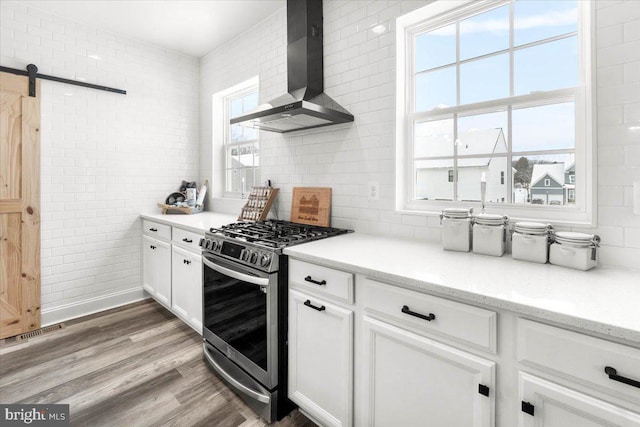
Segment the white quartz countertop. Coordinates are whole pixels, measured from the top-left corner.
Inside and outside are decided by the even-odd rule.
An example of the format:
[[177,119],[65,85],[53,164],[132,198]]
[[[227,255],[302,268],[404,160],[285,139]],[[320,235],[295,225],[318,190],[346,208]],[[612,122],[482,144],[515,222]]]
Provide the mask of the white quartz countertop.
[[286,248],[284,252],[293,258],[362,274],[368,277],[462,301],[500,308],[533,317],[613,337],[640,345],[640,270],[601,266],[586,272],[545,264],[545,265],[515,260],[508,254],[500,258],[468,253],[444,251],[439,244],[374,236],[360,233],[353,233]]
[[229,224],[237,221],[237,216],[228,214],[224,214],[212,212],[202,212],[200,213],[191,215],[169,214],[159,214],[155,213],[141,214],[141,218],[161,223],[172,226],[175,226],[195,232],[203,234],[212,227],[219,227],[223,225]]

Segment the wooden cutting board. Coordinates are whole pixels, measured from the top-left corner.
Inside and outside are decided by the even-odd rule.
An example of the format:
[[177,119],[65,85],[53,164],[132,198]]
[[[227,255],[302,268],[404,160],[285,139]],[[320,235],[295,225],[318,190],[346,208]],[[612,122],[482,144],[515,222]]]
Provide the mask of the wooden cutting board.
[[297,223],[328,227],[330,224],[330,213],[332,188],[310,187],[294,187],[293,192],[291,214],[290,221]]

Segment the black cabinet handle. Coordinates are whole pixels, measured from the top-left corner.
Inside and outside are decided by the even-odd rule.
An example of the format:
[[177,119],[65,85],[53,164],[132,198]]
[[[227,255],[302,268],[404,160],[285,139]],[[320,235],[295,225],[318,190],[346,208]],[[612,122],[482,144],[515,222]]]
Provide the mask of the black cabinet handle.
[[158,230],[155,228],[150,228],[149,230],[153,232],[157,232]]
[[403,313],[429,321],[435,320],[436,316],[432,312],[427,315],[425,315],[411,311],[407,305],[402,306],[402,313]]
[[478,392],[480,394],[488,397],[490,392],[490,388],[487,386],[479,383]]
[[188,243],[192,243],[193,241],[191,239],[183,238],[182,241]]
[[640,389],[640,381],[634,380],[633,379],[618,375],[616,369],[607,365],[604,369],[604,371],[609,377],[609,379],[623,383]]
[[317,285],[323,286],[321,285],[326,285],[326,280],[318,281],[314,280],[311,276],[307,276],[303,279],[306,281]]
[[304,305],[318,311],[322,311],[326,310],[326,307],[324,305],[319,307],[312,305],[310,300],[308,300],[304,302]]
[[187,265],[191,264],[191,261],[189,260],[184,259],[183,262],[183,264],[187,264]]
[[156,248],[156,246],[150,245],[150,248],[153,250],[157,249]]
[[526,413],[532,416],[534,416],[534,405],[529,402],[522,401],[521,404],[521,408],[522,412]]

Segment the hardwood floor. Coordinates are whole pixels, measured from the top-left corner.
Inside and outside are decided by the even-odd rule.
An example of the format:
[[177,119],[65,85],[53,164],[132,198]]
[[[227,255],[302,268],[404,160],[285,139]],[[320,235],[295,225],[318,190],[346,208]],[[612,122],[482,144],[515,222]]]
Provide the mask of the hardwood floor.
[[[0,403],[69,403],[72,426],[240,426],[245,427],[266,425],[253,410],[249,408],[214,374],[207,368],[202,359],[201,336],[152,299],[67,322],[65,328],[18,342],[14,339],[0,340]],[[284,427],[294,426],[311,427],[316,425],[297,411],[273,425]]]

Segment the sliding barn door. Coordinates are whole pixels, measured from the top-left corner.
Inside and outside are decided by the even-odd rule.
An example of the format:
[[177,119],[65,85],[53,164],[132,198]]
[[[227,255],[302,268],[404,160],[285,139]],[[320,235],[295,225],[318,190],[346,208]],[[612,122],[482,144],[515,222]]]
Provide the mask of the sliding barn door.
[[[0,72],[0,338],[5,338],[40,328],[40,102],[38,97],[29,97],[27,77]],[[35,94],[40,95],[40,87],[38,83]]]

